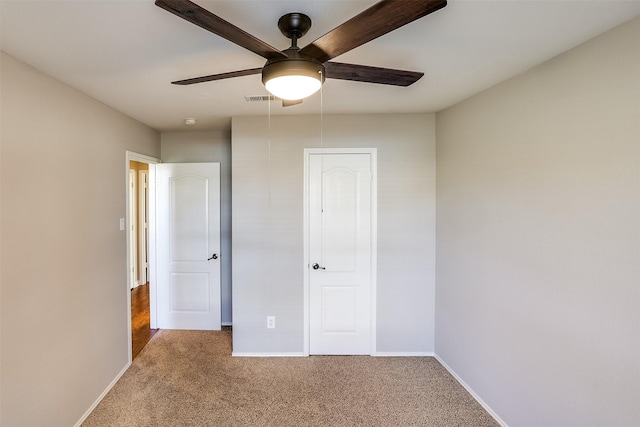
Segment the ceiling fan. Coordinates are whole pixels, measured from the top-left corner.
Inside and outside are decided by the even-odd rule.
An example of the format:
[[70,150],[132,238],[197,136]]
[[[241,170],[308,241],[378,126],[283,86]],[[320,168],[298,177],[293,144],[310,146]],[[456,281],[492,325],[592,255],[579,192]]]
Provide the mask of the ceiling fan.
[[268,60],[262,68],[254,68],[181,80],[171,83],[179,85],[186,85],[262,73],[262,80],[269,92],[282,100],[284,106],[297,104],[318,90],[327,78],[400,86],[409,86],[421,78],[425,73],[335,62],[330,60],[387,33],[447,6],[447,0],[382,0],[302,48],[297,47],[297,41],[305,35],[311,26],[311,19],[303,13],[289,13],[279,19],[278,26],[283,35],[291,40],[291,46],[283,51],[278,50],[189,0],[155,0],[156,5],[184,19],[259,55]]

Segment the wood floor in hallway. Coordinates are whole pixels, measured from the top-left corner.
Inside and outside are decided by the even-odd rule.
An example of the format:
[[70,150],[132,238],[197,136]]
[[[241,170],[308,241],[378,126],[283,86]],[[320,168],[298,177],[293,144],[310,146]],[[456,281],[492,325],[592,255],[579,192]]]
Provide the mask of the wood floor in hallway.
[[135,359],[136,357],[157,331],[157,329],[150,329],[150,322],[149,288],[149,283],[139,286],[131,290],[131,311],[132,345],[132,358]]

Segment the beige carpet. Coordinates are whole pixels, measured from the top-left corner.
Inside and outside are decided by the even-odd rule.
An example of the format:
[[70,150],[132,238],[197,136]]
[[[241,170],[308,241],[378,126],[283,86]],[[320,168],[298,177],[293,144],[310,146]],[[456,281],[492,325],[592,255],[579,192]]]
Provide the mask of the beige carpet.
[[493,426],[498,425],[475,400],[448,373],[433,357],[376,358],[365,356],[314,356],[307,358],[249,358],[231,357],[231,331],[176,331],[162,330],[157,333],[128,370],[87,419],[82,426],[381,426]]

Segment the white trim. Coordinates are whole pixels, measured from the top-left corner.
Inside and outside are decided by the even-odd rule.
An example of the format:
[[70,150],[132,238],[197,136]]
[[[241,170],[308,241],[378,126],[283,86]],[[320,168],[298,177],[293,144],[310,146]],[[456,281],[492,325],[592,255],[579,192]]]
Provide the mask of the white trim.
[[232,322],[221,322],[221,326],[232,326]]
[[327,147],[323,148],[304,148],[305,157],[307,153],[312,154],[372,154],[377,152],[377,148],[340,148]]
[[139,285],[137,262],[136,264],[138,250],[136,242],[137,236],[137,204],[135,203],[138,189],[137,188],[137,177],[136,170],[129,168],[129,180],[128,184],[129,192],[129,201],[127,213],[128,217],[127,223],[129,252],[129,266],[130,272],[129,277],[131,290]]
[[309,201],[309,160],[311,154],[369,154],[371,158],[371,168],[372,180],[371,193],[371,301],[371,318],[370,355],[375,357],[377,344],[376,340],[377,332],[377,224],[377,148],[304,148],[304,168],[303,191],[304,196],[303,207],[303,238],[304,254],[303,259],[305,270],[303,281],[303,356],[310,356],[309,311],[310,299],[309,239],[309,213],[308,209]]
[[508,424],[502,420],[492,408],[477,395],[473,389],[467,384],[464,381],[451,367],[447,365],[441,357],[436,354],[434,356],[439,363],[462,385],[481,406],[492,416],[497,423],[504,427],[508,427]]
[[276,357],[280,358],[293,357],[306,357],[306,355],[300,352],[282,353],[261,353],[239,352],[232,352],[232,357],[255,357],[259,358]]
[[73,427],[81,427],[82,424],[91,413],[113,387],[125,373],[131,365],[131,360],[126,365],[121,371],[100,395],[96,400],[87,410],[78,421]]
[[148,195],[149,197],[148,214],[149,212],[148,223],[149,236],[148,247],[148,264],[150,319],[150,329],[157,329],[157,276],[156,243],[157,239],[156,228],[156,164],[149,164],[149,175],[148,179],[149,189]]
[[128,168],[128,162],[131,161],[137,161],[143,163],[152,164],[161,163],[161,159],[142,154],[127,150],[126,152],[127,160],[127,170]]
[[[155,184],[151,182],[151,165],[160,163],[160,159],[137,153],[127,150],[125,154],[125,197],[126,203],[125,210],[127,218],[129,217],[128,213],[130,209],[130,185],[129,178],[130,162],[135,161],[150,164],[149,187],[151,198],[151,190],[155,188]],[[132,360],[131,312],[131,291],[130,287],[131,279],[131,259],[130,236],[131,230],[128,218],[126,222],[126,251],[127,267],[126,265],[127,275],[126,285],[127,291],[127,309],[128,360],[130,364]],[[155,306],[155,287],[151,282],[152,277],[150,277],[150,300],[151,328],[155,328],[155,319],[156,315]],[[151,210],[152,206],[150,206],[149,215],[150,225],[150,251],[155,245],[155,229],[151,227],[151,218],[155,219],[155,212]],[[153,266],[150,265],[150,275],[155,266],[155,261],[153,261]],[[153,260],[150,252],[150,264]]]
[[379,357],[434,357],[436,353],[430,352],[377,352],[372,356]]
[[309,221],[309,181],[308,177],[310,156],[309,155],[308,149],[304,149],[303,157],[304,164],[303,168],[304,172],[303,187],[303,258],[304,267],[303,288],[303,352],[304,356],[310,356],[310,339],[309,335],[310,321],[309,322],[310,305],[309,264],[310,266],[309,255],[309,242],[310,238]]
[[[137,216],[138,222],[138,237],[139,241],[138,254],[138,270],[139,284],[144,284],[149,282],[149,269],[148,246],[148,233],[149,197],[149,170],[138,170],[138,212]],[[146,253],[147,259],[143,258]],[[143,280],[139,281],[141,277]]]
[[377,148],[371,148],[371,172],[372,176],[371,189],[371,208],[372,212],[371,219],[371,291],[370,295],[371,301],[371,330],[370,353],[373,357],[377,352],[377,232],[378,228],[377,223],[377,214],[378,210],[377,201],[377,184],[378,180],[377,165]]

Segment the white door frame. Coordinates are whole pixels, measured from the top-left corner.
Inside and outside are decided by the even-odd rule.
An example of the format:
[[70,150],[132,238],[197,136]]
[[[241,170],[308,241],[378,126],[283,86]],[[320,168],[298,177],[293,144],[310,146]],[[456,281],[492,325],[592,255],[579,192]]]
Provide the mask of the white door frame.
[[129,247],[130,269],[129,280],[131,289],[133,289],[139,285],[137,263],[137,258],[138,250],[136,242],[137,236],[137,212],[136,199],[137,187],[136,170],[130,168],[129,173],[129,181],[128,186],[129,190],[128,221],[128,243]]
[[310,269],[309,248],[310,241],[309,200],[309,162],[311,154],[371,154],[371,165],[372,181],[371,192],[371,305],[371,319],[370,356],[376,356],[376,344],[377,282],[377,148],[305,148],[304,153],[304,204],[303,211],[304,261],[303,304],[303,326],[304,332],[303,355],[310,356]]
[[[130,161],[136,161],[149,164],[149,255],[150,305],[151,328],[155,328],[157,318],[155,288],[152,284],[155,279],[155,264],[153,256],[155,256],[155,241],[155,169],[151,166],[161,162],[160,159],[127,150],[125,156],[126,198],[126,212],[130,212],[130,192],[131,188],[129,176],[130,165]],[[131,226],[128,214],[125,228],[127,245],[126,251],[127,267],[127,279],[126,283],[128,347],[128,363],[132,362],[131,310],[131,291],[130,287],[132,271],[131,260]]]
[[138,239],[139,244],[137,250],[139,284],[144,284],[149,282],[149,271],[148,242],[149,230],[148,226],[149,212],[149,170],[138,170],[138,191],[139,195],[138,200]]

